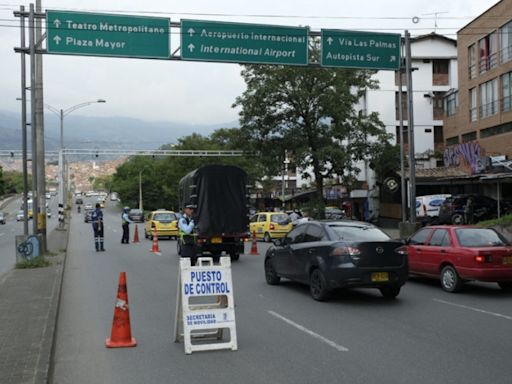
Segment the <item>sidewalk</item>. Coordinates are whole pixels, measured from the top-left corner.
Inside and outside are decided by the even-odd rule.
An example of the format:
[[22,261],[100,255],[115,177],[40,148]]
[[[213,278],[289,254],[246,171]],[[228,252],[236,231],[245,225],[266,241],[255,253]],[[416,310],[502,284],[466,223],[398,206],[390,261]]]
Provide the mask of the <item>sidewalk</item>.
[[48,235],[48,247],[50,254],[56,256],[46,256],[46,260],[51,263],[50,267],[31,269],[14,269],[2,276],[0,282],[0,384],[48,383],[50,369],[50,363],[54,339],[66,249],[68,238],[68,229],[63,231],[55,230]]

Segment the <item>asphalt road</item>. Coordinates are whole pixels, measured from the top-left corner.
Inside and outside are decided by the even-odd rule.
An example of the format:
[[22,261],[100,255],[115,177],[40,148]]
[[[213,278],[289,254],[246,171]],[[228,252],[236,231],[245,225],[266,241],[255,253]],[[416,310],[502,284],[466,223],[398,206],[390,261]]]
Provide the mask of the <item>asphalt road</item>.
[[[6,214],[6,225],[0,225],[0,276],[12,269],[16,265],[15,235],[23,235],[23,221],[16,222],[16,214],[20,209],[22,202],[21,196],[20,196],[10,201],[8,205],[0,210]],[[46,200],[48,203],[52,213],[52,217],[47,220],[47,233],[51,232],[58,224],[58,196],[52,196],[51,199]],[[29,234],[32,234],[32,220],[29,220]]]
[[[270,287],[265,283],[263,271],[263,250],[269,246],[258,242],[260,256],[243,255],[232,266],[237,325],[238,351],[198,352],[185,356],[183,344],[173,342],[173,333],[178,263],[174,241],[160,240],[161,256],[150,253],[151,242],[141,237],[141,244],[121,244],[120,212],[107,205],[105,212],[107,252],[95,252],[91,225],[83,223],[82,215],[73,214],[58,324],[53,383],[177,383],[363,383],[368,384],[409,383],[479,383],[510,384],[512,380],[512,294],[502,293],[495,284],[470,284],[461,294],[449,294],[442,291],[437,282],[417,279],[408,282],[397,299],[390,301],[383,299],[377,290],[356,290],[337,294],[327,303],[313,302],[307,287],[289,282]],[[122,270],[127,273],[132,335],[137,339],[138,347],[126,349],[106,349],[105,340],[110,334],[119,274]]]

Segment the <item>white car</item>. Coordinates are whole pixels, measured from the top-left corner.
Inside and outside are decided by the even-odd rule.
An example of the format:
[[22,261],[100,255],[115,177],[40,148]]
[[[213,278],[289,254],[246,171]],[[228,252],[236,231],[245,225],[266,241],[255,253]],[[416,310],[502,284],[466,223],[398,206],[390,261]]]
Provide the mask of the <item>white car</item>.
[[91,210],[93,209],[93,205],[90,203],[86,203],[84,207],[85,210]]

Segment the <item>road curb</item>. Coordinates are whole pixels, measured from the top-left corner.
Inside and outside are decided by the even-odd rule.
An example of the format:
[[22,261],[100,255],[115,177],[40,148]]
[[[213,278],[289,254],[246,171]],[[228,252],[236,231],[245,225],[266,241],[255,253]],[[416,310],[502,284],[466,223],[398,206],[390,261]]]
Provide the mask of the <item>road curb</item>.
[[51,244],[52,247],[57,246],[57,250],[51,249],[53,252],[65,249],[56,261],[57,265],[55,278],[52,290],[52,297],[48,312],[47,325],[43,336],[42,349],[35,379],[35,383],[46,384],[52,382],[53,372],[53,368],[58,320],[60,306],[64,272],[66,262],[69,237],[69,224],[62,230],[54,230],[51,235],[53,235],[52,239],[57,241]]

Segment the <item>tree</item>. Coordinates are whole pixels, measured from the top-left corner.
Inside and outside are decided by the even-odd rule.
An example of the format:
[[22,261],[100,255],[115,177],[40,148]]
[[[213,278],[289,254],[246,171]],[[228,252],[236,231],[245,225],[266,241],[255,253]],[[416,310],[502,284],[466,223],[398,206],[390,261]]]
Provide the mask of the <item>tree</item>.
[[[264,164],[270,175],[281,174],[286,149],[291,166],[297,166],[304,170],[312,169],[315,180],[318,201],[322,204],[324,180],[334,176],[340,177],[346,186],[351,186],[360,170],[357,166],[357,161],[371,158],[389,138],[377,113],[366,114],[354,108],[367,89],[374,89],[378,87],[377,83],[371,79],[372,72],[364,70],[258,65],[246,65],[241,73],[246,85],[244,93],[235,100],[234,107],[241,107],[240,116],[242,139],[247,149],[253,151]],[[314,46],[310,55],[318,58],[319,48]],[[309,175],[304,171],[303,178]]]
[[0,196],[3,196],[5,193],[5,183],[3,175],[3,169],[0,165]]

